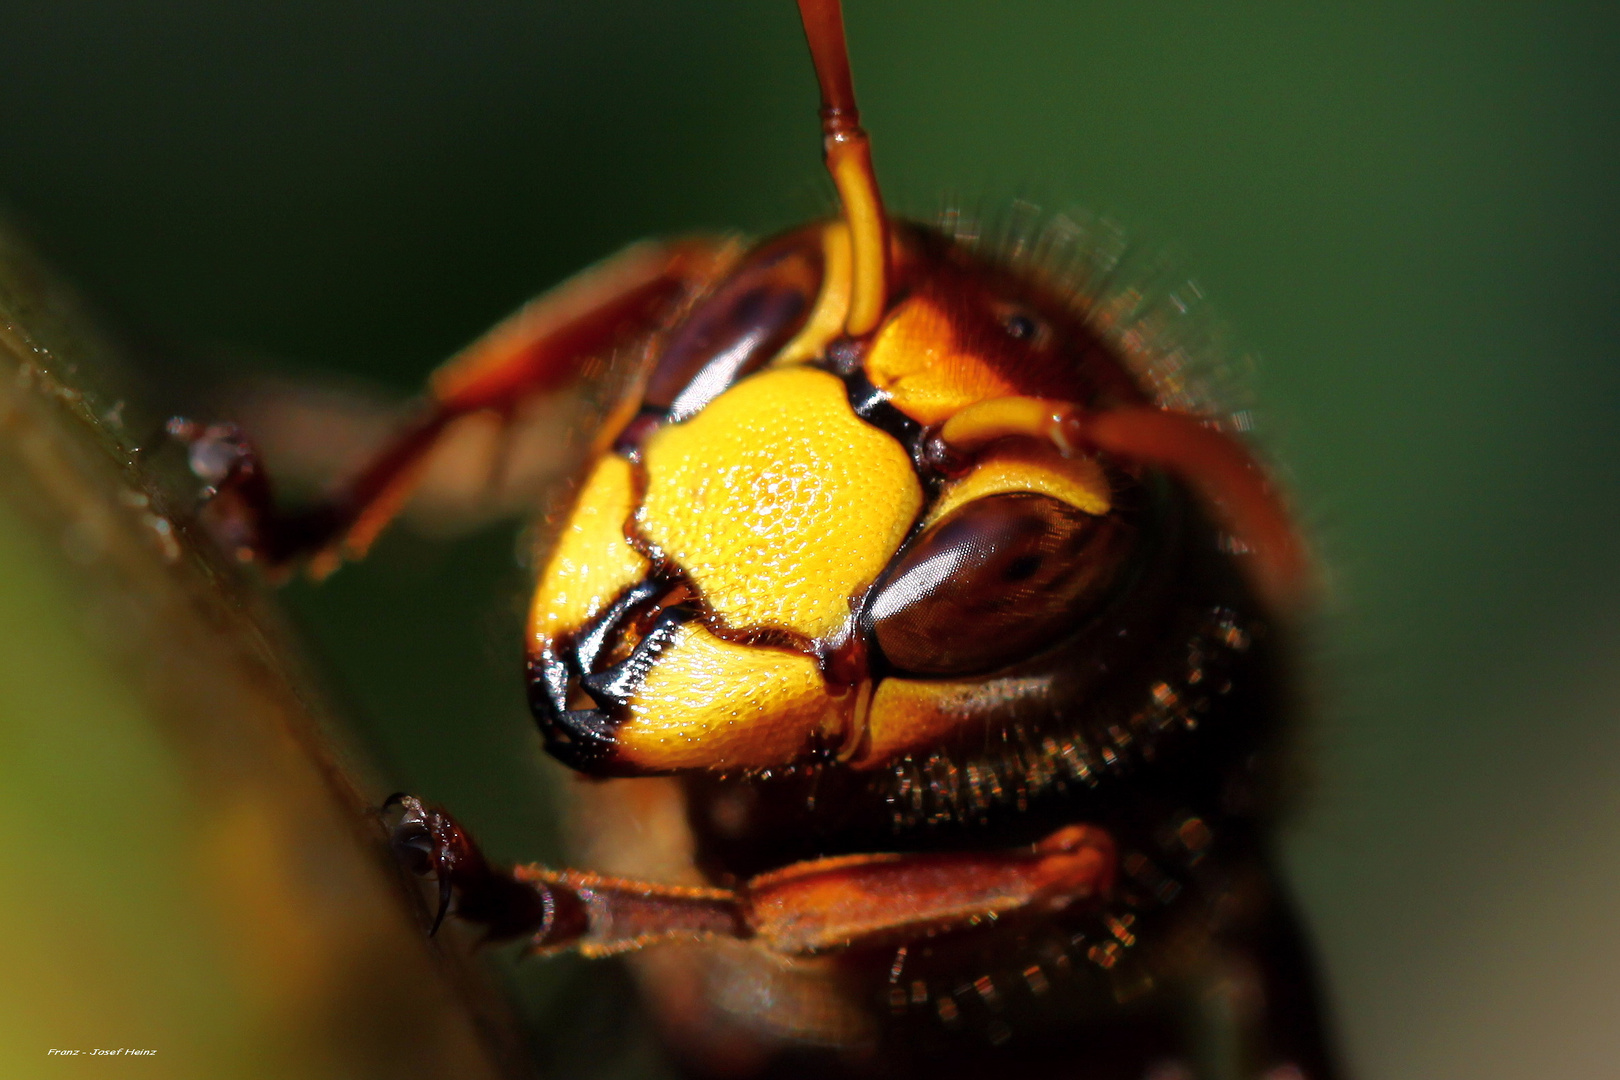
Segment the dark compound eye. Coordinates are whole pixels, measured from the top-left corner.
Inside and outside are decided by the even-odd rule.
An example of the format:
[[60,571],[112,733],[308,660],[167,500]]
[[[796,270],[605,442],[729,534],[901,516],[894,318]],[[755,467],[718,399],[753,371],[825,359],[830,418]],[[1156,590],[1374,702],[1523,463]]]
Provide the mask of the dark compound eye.
[[1011,561],[1006,570],[1005,577],[1009,582],[1022,581],[1033,577],[1042,567],[1044,560],[1041,555],[1032,553],[1018,556]]
[[820,251],[802,236],[795,236],[762,250],[741,266],[702,303],[671,337],[651,374],[644,396],[645,407],[668,413],[668,419],[679,422],[697,413],[731,384],[762,366],[804,325],[820,284]]
[[1084,619],[1088,602],[1105,586],[1115,569],[1118,527],[1111,519],[1094,517],[1058,500],[1035,494],[1009,493],[970,502],[931,527],[903,550],[883,577],[865,614],[866,623],[885,657],[898,669],[919,674],[962,674],[991,670],[1038,653]]

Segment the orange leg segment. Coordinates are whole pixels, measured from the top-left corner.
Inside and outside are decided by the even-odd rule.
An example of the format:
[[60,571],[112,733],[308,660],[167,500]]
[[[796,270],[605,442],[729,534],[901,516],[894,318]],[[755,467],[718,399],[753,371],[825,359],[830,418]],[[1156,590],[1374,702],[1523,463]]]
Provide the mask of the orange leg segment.
[[660,328],[678,307],[712,281],[736,258],[734,245],[704,240],[682,242],[637,244],[521,308],[435,372],[413,418],[360,469],[314,505],[290,512],[279,509],[253,446],[232,424],[203,426],[179,419],[170,422],[169,432],[190,446],[193,471],[209,483],[208,523],[240,557],[276,568],[307,559],[316,575],[332,570],[343,557],[360,557],[408,499],[440,438],[456,419],[489,410],[508,417],[525,400],[563,390],[592,361]]
[[1076,824],[1061,829],[1029,848],[987,852],[858,855],[799,863],[751,880],[744,888],[748,924],[755,937],[775,952],[800,955],[847,948],[898,945],[924,937],[957,931],[1019,913],[1039,914],[1106,897],[1112,891],[1117,859],[1112,838],[1101,828]]
[[1024,914],[1038,915],[1109,897],[1117,871],[1116,847],[1107,831],[1088,825],[1066,826],[1031,847],[982,852],[862,854],[801,862],[755,878],[734,889],[706,889],[664,885],[533,866],[506,873],[490,866],[467,835],[447,815],[408,796],[395,799],[405,812],[393,829],[394,846],[418,875],[437,878],[445,902],[453,895],[460,918],[486,926],[491,937],[527,936],[533,950],[548,952],[574,948],[591,957],[628,951],[659,942],[727,938],[751,940],[783,956],[802,956],[840,950],[892,946]]

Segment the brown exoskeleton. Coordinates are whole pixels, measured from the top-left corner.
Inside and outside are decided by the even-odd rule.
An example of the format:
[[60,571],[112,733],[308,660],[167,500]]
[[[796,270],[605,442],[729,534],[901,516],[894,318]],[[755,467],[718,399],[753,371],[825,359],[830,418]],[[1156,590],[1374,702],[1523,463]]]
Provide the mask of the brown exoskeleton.
[[[420,415],[331,498],[297,514],[278,511],[251,448],[229,429],[174,424],[213,489],[210,523],[242,556],[274,567],[305,561],[319,572],[362,552],[405,500],[442,435],[469,415],[505,416],[628,355],[564,526],[542,561],[527,632],[529,697],[550,753],[601,782],[586,789],[590,871],[493,867],[449,816],[407,795],[397,800],[394,846],[413,869],[437,880],[444,911],[541,952],[633,953],[644,990],[671,1043],[696,1070],[737,1073],[773,1066],[939,1076],[1036,1065],[1082,1076],[1204,1075],[1335,1076],[1307,963],[1266,851],[1285,691],[1278,636],[1309,588],[1302,549],[1266,473],[1220,417],[1192,411],[1168,359],[1090,273],[1083,241],[1059,222],[1002,246],[888,216],[855,107],[837,0],[799,2],[822,91],[826,159],[844,212],[749,248],[705,239],[638,245],[525,308],[436,373]],[[1224,1007],[1234,1039],[1199,1039],[1196,1017]]]

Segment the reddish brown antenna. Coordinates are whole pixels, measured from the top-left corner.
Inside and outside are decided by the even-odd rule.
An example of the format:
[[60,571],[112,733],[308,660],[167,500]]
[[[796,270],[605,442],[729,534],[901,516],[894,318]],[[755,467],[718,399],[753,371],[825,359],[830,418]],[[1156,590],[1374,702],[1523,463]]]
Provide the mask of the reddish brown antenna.
[[888,301],[887,221],[871,160],[869,138],[859,124],[839,0],[797,0],[820,88],[825,163],[838,190],[850,234],[853,258],[852,293],[845,329],[850,336],[863,336],[877,327]]

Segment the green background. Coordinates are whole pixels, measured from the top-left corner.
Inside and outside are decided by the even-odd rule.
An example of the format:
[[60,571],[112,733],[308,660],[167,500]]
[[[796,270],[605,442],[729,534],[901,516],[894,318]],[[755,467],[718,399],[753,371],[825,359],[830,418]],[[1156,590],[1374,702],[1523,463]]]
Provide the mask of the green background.
[[[1282,462],[1332,581],[1314,648],[1313,790],[1287,837],[1288,864],[1319,942],[1352,1063],[1362,1077],[1612,1076],[1620,1049],[1620,616],[1620,361],[1618,17],[1601,4],[1214,5],[856,0],[848,15],[858,87],[890,204],[929,215],[947,191],[992,205],[1018,195],[1105,211],[1191,268],[1260,363],[1255,381],[1266,444]],[[824,211],[811,73],[790,3],[486,3],[0,3],[0,200],[116,321],[154,333],[159,353],[240,354],[360,375],[404,394],[436,362],[532,293],[639,236],[728,227],[763,232]],[[509,529],[442,546],[401,534],[321,589],[286,593],[391,778],[453,807],[505,857],[556,857],[551,796],[516,678],[522,582]],[[546,973],[524,972],[532,996],[548,994]]]

